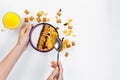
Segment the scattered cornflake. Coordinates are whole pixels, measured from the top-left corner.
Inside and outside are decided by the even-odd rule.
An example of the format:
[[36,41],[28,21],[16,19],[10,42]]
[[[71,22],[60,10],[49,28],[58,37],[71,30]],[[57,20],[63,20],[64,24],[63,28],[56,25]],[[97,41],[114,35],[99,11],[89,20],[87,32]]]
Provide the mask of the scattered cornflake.
[[45,18],[44,16],[42,19],[42,22],[46,22],[47,20],[46,16]]
[[42,16],[42,13],[40,11],[36,14],[38,17]]
[[66,47],[69,48],[72,46],[69,44],[67,44]]
[[61,23],[61,19],[56,19],[57,24],[58,23]]
[[74,20],[70,19],[69,18],[68,22],[72,22]]
[[65,57],[68,57],[69,53],[67,51],[65,54]]
[[24,22],[29,22],[29,18],[27,17],[25,17],[24,20]]
[[63,32],[66,36],[70,36],[72,33],[73,32],[72,29],[68,29],[70,30],[64,30]]
[[60,16],[61,16],[61,12],[57,12],[57,15]]
[[66,34],[67,32],[67,30],[63,30],[63,33]]
[[69,29],[68,32],[71,33],[73,32],[72,29]]
[[74,45],[75,47],[75,42],[71,42],[73,47]]
[[39,17],[36,18],[37,22],[41,22],[41,18]]
[[68,30],[67,36],[70,36],[71,35],[73,31],[71,30],[72,29]]
[[42,10],[40,11],[42,15],[44,15],[44,11]]
[[47,22],[50,22],[50,18],[47,18]]
[[58,16],[54,17],[57,19],[58,19]]
[[64,41],[63,39],[63,44],[66,45],[70,42],[68,41],[70,40],[66,39]]
[[45,16],[49,15],[47,14],[49,13],[44,13]]
[[27,9],[24,11],[27,16],[29,13],[29,11]]
[[64,45],[62,45],[62,47],[61,51],[62,51],[67,47]]
[[59,30],[59,27],[56,27],[57,30]]
[[74,34],[71,36],[76,37],[76,35]]
[[64,26],[69,25],[70,25],[70,24],[72,21],[72,19],[68,19],[68,20],[64,25]]
[[72,29],[72,26],[68,26],[68,29]]
[[30,16],[29,20],[31,21],[35,18],[33,16]]

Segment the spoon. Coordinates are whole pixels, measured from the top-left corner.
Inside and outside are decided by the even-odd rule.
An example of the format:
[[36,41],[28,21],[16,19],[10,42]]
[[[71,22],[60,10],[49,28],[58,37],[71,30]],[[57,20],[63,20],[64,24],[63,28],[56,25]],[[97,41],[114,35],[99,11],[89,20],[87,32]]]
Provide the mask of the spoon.
[[54,47],[58,53],[57,56],[57,64],[58,66],[59,54],[60,50],[61,51],[62,46],[62,42],[59,37],[57,37],[54,44]]
[[[54,44],[54,47],[58,53],[57,54],[57,65],[59,69],[58,60],[59,62],[59,52],[61,51],[62,47],[62,42],[59,37],[57,37]],[[56,80],[58,80],[59,76],[59,72],[56,78],[58,79]]]

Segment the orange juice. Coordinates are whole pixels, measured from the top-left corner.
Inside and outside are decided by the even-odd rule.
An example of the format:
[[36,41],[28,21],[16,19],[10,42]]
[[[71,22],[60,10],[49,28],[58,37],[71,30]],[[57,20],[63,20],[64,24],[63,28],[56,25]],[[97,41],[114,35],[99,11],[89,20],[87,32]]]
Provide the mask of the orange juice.
[[3,22],[4,26],[5,27],[9,29],[14,29],[18,27],[19,26],[21,21],[19,15],[17,13],[13,12],[9,12],[5,14],[3,18]]

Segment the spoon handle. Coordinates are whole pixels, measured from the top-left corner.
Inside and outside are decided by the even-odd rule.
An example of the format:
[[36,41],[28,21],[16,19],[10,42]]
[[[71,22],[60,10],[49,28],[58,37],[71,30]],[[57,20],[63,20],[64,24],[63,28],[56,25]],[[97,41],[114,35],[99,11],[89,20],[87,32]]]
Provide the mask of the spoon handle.
[[[59,63],[58,65],[59,57],[59,52],[58,50],[57,59],[57,64],[59,70]],[[56,77],[57,80],[59,80],[59,71]]]
[[59,59],[59,52],[58,50],[57,59],[57,66],[59,67],[58,63]]

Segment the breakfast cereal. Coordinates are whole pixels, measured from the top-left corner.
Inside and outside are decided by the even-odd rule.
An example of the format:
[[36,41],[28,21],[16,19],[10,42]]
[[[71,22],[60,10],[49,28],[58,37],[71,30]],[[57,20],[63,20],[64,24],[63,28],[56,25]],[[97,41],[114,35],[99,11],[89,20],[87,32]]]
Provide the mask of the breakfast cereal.
[[61,19],[56,19],[56,23],[61,23]]
[[72,42],[72,46],[75,46],[75,42]]
[[27,9],[24,11],[27,16],[29,13],[29,11]]
[[65,57],[68,57],[69,53],[67,51],[65,54]]
[[71,36],[76,37],[76,35],[74,34]]
[[66,39],[64,41],[63,39],[63,44],[66,45],[70,42],[68,41],[70,40]]
[[58,19],[58,16],[54,17],[57,19]]
[[45,18],[44,16],[42,19],[42,22],[46,22],[47,20],[46,16]]
[[59,27],[56,27],[57,30],[59,30]]
[[57,15],[60,16],[61,16],[61,12],[57,12]]
[[43,13],[39,12],[36,14],[38,17],[42,16],[42,14]]
[[35,18],[33,16],[30,16],[29,20],[31,21]]
[[[43,33],[41,37],[40,35],[39,41],[37,47],[39,48],[37,49],[42,49],[47,50],[53,47],[55,45],[51,44],[53,43],[55,38],[56,38],[58,34],[56,33],[55,29],[50,27],[51,26],[46,25],[42,33]],[[48,13],[47,13],[42,10],[36,13],[36,16],[30,16],[27,15],[31,13],[26,9],[25,11],[24,11],[27,16],[25,17],[24,18],[24,22],[28,22],[30,21],[28,20],[33,21],[35,17],[36,17],[36,21],[39,22],[44,22],[42,23],[49,22],[50,22],[50,18],[47,17]],[[73,25],[72,27],[71,22],[73,21],[71,18],[69,19],[62,25],[66,26],[64,30],[63,31],[63,35],[64,33],[65,37],[68,37],[72,35],[72,37],[76,37],[75,33],[74,35],[73,32]],[[70,48],[76,45],[75,42],[76,41],[71,41],[65,38],[66,39],[62,39],[62,47],[61,51],[62,51],[67,48]],[[56,18],[56,23],[62,24],[63,20],[62,22],[61,16],[62,14],[61,9],[56,13],[55,20]],[[54,28],[56,28],[56,30],[60,30],[61,29],[60,25],[58,28],[58,26]],[[65,57],[68,57],[69,53],[67,51],[65,54]]]
[[72,26],[68,26],[68,29],[72,29]]
[[36,18],[37,22],[41,22],[41,18],[39,17]]
[[42,33],[39,38],[38,45],[37,46],[39,50],[48,50],[54,47],[54,43],[56,38],[58,35],[58,34],[53,27],[47,24],[46,23],[44,28],[43,28],[41,33]]
[[50,18],[47,18],[47,22],[50,22]]
[[67,44],[66,47],[69,48],[72,46],[69,44]]
[[29,18],[27,17],[25,17],[24,20],[24,22],[29,22]]

